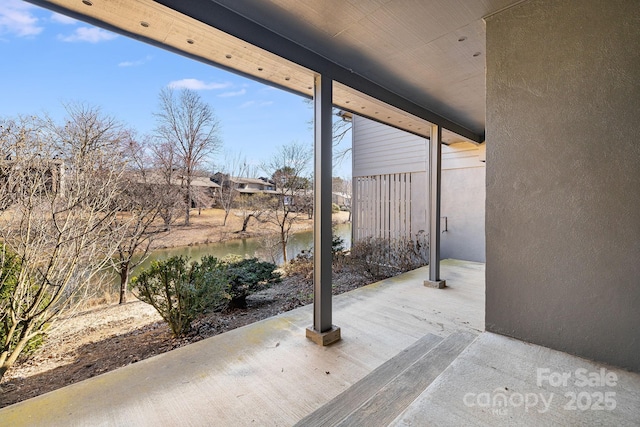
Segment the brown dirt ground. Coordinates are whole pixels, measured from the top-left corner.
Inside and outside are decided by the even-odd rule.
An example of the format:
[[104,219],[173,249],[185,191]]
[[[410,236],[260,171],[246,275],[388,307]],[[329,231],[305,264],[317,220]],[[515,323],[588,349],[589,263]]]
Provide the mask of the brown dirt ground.
[[[249,296],[246,309],[234,309],[219,313],[213,313],[194,322],[192,332],[185,338],[173,338],[168,327],[151,306],[136,300],[123,305],[104,305],[79,313],[68,319],[62,319],[56,328],[50,331],[44,345],[34,354],[24,359],[6,373],[0,385],[0,407],[4,407],[147,358],[278,314],[312,302],[312,286],[309,274],[295,274],[284,278],[281,283]],[[188,227],[177,227],[159,242],[160,247],[175,247],[184,245],[211,242],[237,237],[232,231],[240,228],[231,215],[228,227],[221,227],[222,217],[219,210],[210,209],[192,216],[192,225]],[[334,295],[365,285],[365,280],[347,267],[343,267],[334,271]],[[249,235],[266,234],[256,230],[264,225],[254,223]],[[303,224],[298,224],[297,230],[309,228],[310,222],[305,220]],[[338,220],[346,220],[345,213],[340,214]],[[219,220],[218,227],[212,227]]]

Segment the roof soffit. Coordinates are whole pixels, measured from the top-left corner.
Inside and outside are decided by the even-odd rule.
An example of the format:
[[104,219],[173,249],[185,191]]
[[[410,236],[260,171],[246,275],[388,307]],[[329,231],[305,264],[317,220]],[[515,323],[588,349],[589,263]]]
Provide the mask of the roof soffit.
[[[343,83],[334,83],[334,103],[344,109],[425,137],[429,122],[411,113],[424,108],[437,113],[435,117],[449,118],[453,128],[459,123],[482,138],[484,130],[484,60],[476,61],[468,59],[469,52],[484,48],[484,29],[480,17],[514,1],[512,0],[482,0],[469,7],[464,0],[411,2],[403,0],[338,1],[280,0],[258,2],[245,0],[203,0],[189,3],[208,4],[219,11],[221,6],[301,46],[357,75],[364,76],[383,95],[400,94],[400,103],[394,107]],[[93,0],[89,7],[80,0],[28,0],[28,1],[184,55],[308,97],[312,96],[315,71],[203,23],[207,18],[196,9],[195,20],[153,0]],[[433,17],[424,11],[440,10],[441,2],[449,6],[444,9],[453,11],[451,16],[435,13]],[[450,143],[466,139],[445,130],[443,140]],[[459,26],[450,32],[446,22],[460,24],[468,21],[467,26]],[[185,3],[171,0],[160,0],[161,3]],[[459,37],[467,37],[462,45],[457,41]],[[418,19],[429,16],[429,21]]]

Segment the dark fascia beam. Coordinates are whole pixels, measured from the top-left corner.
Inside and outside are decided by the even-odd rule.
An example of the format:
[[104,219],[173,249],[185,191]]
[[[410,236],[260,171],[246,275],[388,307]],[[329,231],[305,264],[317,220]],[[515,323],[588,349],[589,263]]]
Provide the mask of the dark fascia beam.
[[278,34],[211,0],[154,0],[156,2],[244,41],[320,74],[429,122],[440,126],[478,144],[484,140],[484,135],[479,134],[432,111],[420,106],[347,69],[308,49]]

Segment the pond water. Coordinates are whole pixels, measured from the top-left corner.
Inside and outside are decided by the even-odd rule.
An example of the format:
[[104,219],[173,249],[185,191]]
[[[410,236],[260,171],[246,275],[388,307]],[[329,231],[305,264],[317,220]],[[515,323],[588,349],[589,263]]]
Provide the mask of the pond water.
[[[244,257],[256,257],[270,261],[270,256],[266,256],[261,238],[243,238],[222,242],[177,248],[161,249],[153,251],[145,262],[133,271],[132,276],[142,269],[149,266],[153,260],[164,260],[173,256],[178,256],[183,255],[193,259],[200,259],[204,256],[210,255],[219,258],[229,255],[238,255]],[[292,259],[303,251],[307,251],[313,247],[313,233],[311,230],[302,232],[294,233],[290,238],[287,247],[287,255],[289,259]],[[334,226],[334,233],[343,238],[345,250],[351,247],[351,223],[345,223]],[[282,264],[282,256],[279,250],[275,258],[275,264]]]

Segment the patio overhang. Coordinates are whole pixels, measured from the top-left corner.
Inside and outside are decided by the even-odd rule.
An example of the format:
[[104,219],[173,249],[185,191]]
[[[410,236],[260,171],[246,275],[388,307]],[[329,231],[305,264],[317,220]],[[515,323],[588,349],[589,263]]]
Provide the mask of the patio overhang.
[[[484,26],[482,18],[517,2],[513,0],[492,0],[483,5],[468,6],[461,0],[449,2],[445,5],[427,2],[420,6],[421,12],[428,12],[438,23],[412,21],[405,27],[382,25],[384,19],[402,19],[411,15],[414,5],[394,0],[375,6],[330,1],[309,5],[294,1],[264,2],[198,0],[187,2],[172,0],[26,0],[32,3],[115,32],[309,98],[313,97],[314,77],[320,74],[333,81],[333,105],[345,110],[427,138],[432,124],[442,127],[442,144],[466,141],[479,144],[484,141]],[[377,27],[375,33],[369,33],[372,25]]]

